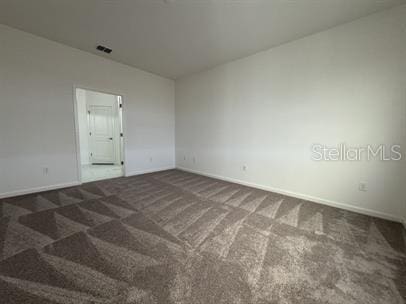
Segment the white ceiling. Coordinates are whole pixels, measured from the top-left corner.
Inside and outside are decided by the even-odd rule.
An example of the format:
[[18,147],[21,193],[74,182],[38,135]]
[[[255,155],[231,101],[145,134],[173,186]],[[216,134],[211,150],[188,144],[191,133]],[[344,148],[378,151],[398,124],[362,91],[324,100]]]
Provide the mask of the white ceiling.
[[[367,15],[406,2],[402,0],[165,0],[0,0],[0,23],[8,25],[86,51],[173,79],[251,54]],[[105,55],[94,49],[100,43],[113,49],[112,55]]]

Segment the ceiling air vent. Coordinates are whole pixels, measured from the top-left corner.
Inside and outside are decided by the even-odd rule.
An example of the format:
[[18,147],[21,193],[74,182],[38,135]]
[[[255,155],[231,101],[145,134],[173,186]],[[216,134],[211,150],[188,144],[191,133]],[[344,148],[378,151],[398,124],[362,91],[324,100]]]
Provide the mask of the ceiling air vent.
[[109,54],[112,52],[112,49],[109,48],[101,45],[99,45],[95,48],[98,50],[106,53]]

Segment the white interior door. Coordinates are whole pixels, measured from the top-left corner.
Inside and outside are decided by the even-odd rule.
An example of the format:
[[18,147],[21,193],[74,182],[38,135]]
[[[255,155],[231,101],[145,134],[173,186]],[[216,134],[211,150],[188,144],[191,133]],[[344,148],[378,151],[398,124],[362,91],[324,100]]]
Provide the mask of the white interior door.
[[114,130],[114,110],[113,106],[100,105],[91,105],[89,108],[89,132],[90,154],[91,163],[109,164],[115,162]]

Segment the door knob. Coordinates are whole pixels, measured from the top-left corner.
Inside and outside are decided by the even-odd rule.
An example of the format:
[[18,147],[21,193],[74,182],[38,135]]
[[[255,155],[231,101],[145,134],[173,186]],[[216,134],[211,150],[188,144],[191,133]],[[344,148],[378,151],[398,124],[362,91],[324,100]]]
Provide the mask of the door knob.
[[113,140],[113,138],[111,137],[108,139]]

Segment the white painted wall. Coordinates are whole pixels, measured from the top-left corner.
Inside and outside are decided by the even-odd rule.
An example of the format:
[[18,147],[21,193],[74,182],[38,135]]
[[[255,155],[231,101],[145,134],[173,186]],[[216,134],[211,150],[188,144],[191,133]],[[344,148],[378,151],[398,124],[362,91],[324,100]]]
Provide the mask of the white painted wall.
[[[403,224],[406,230],[406,187],[403,187],[403,202],[402,200],[403,206],[403,211],[401,210],[400,214],[402,215],[403,219]],[[406,180],[406,158],[404,158],[403,161],[403,177],[402,179],[404,183]],[[405,140],[404,142],[406,142],[406,138]],[[405,136],[406,137],[406,133]]]
[[[311,160],[310,148],[313,143],[336,145],[343,142],[353,145],[402,143],[405,152],[406,101],[406,5],[343,25],[176,81],[176,161],[178,167],[235,180],[341,207],[399,220],[405,197],[401,166],[399,162],[316,162]],[[357,187],[360,181],[368,181],[368,192],[360,192]],[[245,173],[242,169],[243,165],[249,166]]]
[[[74,86],[123,95],[124,101],[126,144],[125,158],[127,174],[157,170],[174,166],[174,82],[170,80],[50,41],[1,25],[0,27],[0,196],[12,195],[18,193],[77,183],[78,175],[74,119]],[[43,167],[49,167],[48,175],[43,172]]]
[[76,94],[77,106],[78,126],[79,132],[80,154],[80,159],[81,165],[86,165],[90,164],[90,160],[89,155],[90,155],[89,146],[88,136],[89,132],[88,124],[87,109],[86,95],[86,91],[82,89],[77,89]]

